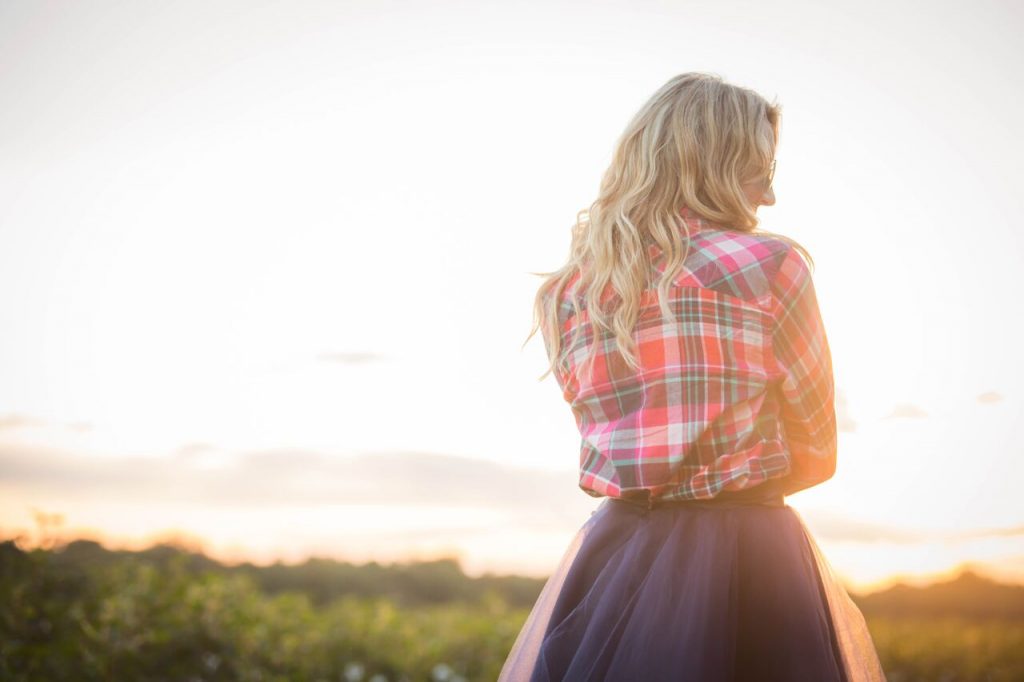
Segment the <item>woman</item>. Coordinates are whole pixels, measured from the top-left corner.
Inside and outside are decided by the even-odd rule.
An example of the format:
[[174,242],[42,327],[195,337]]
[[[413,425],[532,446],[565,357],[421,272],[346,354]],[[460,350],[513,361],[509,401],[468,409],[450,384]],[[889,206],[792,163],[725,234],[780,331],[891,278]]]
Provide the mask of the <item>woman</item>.
[[757,207],[775,204],[772,180],[781,109],[756,93],[727,83],[714,74],[686,73],[671,79],[643,106],[622,135],[595,202],[577,218],[568,264],[547,276],[536,296],[534,334],[541,326],[552,371],[582,433],[579,488],[602,501],[579,530],[532,609],[504,665],[499,680],[533,682],[558,680],[823,682],[885,679],[863,616],[820,551],[799,514],[784,502],[784,496],[823,482],[835,473],[837,444],[831,359],[804,248],[789,238],[757,230]]

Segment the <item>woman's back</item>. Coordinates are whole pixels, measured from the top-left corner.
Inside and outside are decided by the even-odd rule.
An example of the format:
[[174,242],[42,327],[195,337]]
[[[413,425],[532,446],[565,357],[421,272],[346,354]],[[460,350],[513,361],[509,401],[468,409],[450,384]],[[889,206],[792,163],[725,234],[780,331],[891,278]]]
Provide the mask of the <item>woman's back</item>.
[[[564,290],[558,318],[567,360],[555,374],[564,397],[571,407],[581,434],[579,487],[592,496],[670,499],[707,499],[725,491],[748,489],[770,480],[785,494],[828,480],[836,468],[836,422],[830,353],[809,270],[797,250],[786,241],[770,235],[730,230],[683,210],[692,235],[688,256],[669,286],[671,320],[663,320],[654,286],[643,291],[635,335],[641,369],[630,367],[610,342],[610,332],[594,335],[586,306],[575,290],[576,276]],[[666,269],[665,257],[654,243],[647,250],[654,278]],[[576,295],[581,311],[576,315],[570,299]]]

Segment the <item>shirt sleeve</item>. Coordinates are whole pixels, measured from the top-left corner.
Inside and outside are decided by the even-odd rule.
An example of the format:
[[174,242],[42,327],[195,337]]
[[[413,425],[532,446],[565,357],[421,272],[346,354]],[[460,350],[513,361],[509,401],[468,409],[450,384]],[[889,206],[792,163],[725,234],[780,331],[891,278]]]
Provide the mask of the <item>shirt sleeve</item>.
[[[571,334],[565,330],[566,322],[573,313],[573,307],[571,301],[563,297],[558,306],[556,319],[558,330],[560,346],[558,358],[552,372],[565,400],[570,403],[575,395],[575,383],[570,374],[569,362],[561,356],[566,350],[566,345],[571,341]],[[549,359],[553,349],[553,340],[549,337],[545,327],[541,332],[546,353]]]
[[771,283],[774,302],[774,322],[772,341],[775,374],[773,386],[779,399],[781,420],[792,461],[791,471],[783,482],[784,494],[790,494],[815,485],[832,477],[835,471],[837,452],[837,433],[833,374],[830,350],[809,268],[805,260],[795,248],[790,248]]

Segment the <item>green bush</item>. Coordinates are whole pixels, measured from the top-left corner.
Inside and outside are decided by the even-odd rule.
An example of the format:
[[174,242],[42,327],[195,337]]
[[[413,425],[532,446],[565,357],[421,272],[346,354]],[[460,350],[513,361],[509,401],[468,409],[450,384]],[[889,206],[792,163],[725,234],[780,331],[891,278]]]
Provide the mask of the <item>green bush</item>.
[[[435,603],[428,599],[412,599],[404,606],[373,587],[369,597],[346,593],[323,604],[306,592],[293,590],[268,593],[251,571],[227,572],[210,567],[183,553],[162,555],[159,561],[144,553],[70,562],[58,552],[39,550],[24,553],[10,543],[0,543],[0,679],[15,682],[57,681],[180,682],[220,681],[261,682],[461,682],[494,680],[530,609],[511,605],[498,583],[489,583],[477,599]],[[890,682],[1007,682],[1024,679],[1024,622],[1015,619],[909,618],[868,615],[868,624]],[[446,575],[452,593],[469,594],[475,590],[456,584]],[[324,595],[322,584],[313,594]]]

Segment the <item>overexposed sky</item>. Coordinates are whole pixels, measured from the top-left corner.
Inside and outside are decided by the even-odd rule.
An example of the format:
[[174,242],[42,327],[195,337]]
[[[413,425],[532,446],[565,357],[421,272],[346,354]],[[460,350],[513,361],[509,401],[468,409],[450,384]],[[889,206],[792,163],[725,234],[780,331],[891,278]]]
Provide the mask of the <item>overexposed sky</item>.
[[459,552],[467,569],[546,574],[596,501],[574,487],[580,437],[552,377],[536,382],[546,365],[539,333],[523,348],[540,273],[563,263],[576,213],[592,201],[618,135],[637,108],[668,78],[685,71],[711,71],[783,104],[775,206],[760,209],[764,228],[791,235],[809,247],[832,351],[843,422],[837,476],[792,498],[838,571],[862,587],[896,575],[923,576],[972,560],[994,575],[1024,580],[1023,468],[1024,366],[1019,295],[1024,289],[1021,107],[1024,10],[1005,2],[542,2],[147,2],[0,2],[0,532],[31,529],[33,508],[66,515],[66,526],[126,542],[174,528],[204,538],[220,557],[299,558],[310,553],[360,559]]

